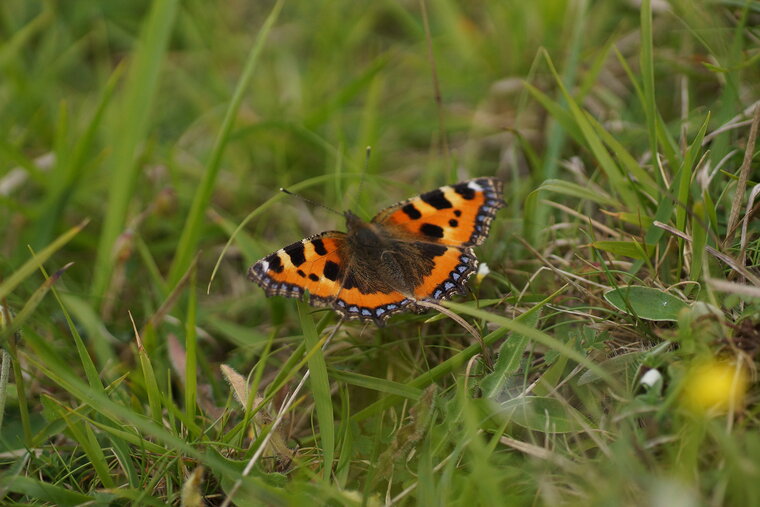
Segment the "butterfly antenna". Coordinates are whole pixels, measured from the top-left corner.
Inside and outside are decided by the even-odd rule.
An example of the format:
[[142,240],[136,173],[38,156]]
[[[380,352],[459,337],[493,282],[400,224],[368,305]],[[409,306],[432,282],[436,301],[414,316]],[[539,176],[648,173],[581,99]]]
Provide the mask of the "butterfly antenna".
[[296,197],[309,204],[314,206],[323,208],[338,215],[342,216],[345,214],[338,211],[322,203],[305,197],[299,194],[294,193],[285,188],[280,187],[280,191],[288,195]]

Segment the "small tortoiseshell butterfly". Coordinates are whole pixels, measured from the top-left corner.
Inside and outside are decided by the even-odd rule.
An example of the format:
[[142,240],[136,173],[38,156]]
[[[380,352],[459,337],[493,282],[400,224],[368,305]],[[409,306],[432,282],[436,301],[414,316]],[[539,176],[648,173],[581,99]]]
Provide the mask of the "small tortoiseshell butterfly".
[[310,304],[317,306],[330,306],[346,319],[371,320],[380,325],[394,313],[408,310],[421,312],[426,309],[414,303],[419,300],[436,301],[445,299],[457,292],[464,292],[466,279],[476,270],[478,264],[472,246],[483,244],[496,211],[504,206],[502,184],[499,179],[484,177],[442,187],[388,207],[375,216],[369,223],[349,211],[344,212],[348,232],[329,231],[309,237],[277,251],[257,262],[249,270],[248,277],[261,286],[268,296],[302,297],[308,290]]

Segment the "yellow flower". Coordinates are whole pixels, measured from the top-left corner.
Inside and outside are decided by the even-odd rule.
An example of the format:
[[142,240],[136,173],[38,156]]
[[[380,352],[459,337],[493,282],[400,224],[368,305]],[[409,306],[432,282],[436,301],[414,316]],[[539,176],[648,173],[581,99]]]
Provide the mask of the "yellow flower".
[[746,371],[741,365],[725,361],[713,359],[708,361],[699,363],[692,367],[685,378],[681,401],[685,407],[699,414],[710,415],[723,414],[730,410],[740,410],[748,385],[748,376]]

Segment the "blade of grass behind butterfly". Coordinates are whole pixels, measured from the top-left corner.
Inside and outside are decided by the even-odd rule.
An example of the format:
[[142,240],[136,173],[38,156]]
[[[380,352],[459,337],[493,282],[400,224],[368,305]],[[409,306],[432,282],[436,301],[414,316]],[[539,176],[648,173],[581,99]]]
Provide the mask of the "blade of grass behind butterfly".
[[[584,0],[568,4],[570,9],[575,8],[574,16],[570,15],[566,17],[571,35],[567,45],[566,59],[564,63],[561,77],[554,71],[554,75],[562,91],[557,93],[557,102],[563,106],[569,96],[564,92],[564,88],[573,86],[576,80],[579,56],[585,38],[584,33],[588,18],[587,14],[588,2]],[[546,145],[540,177],[540,181],[555,178],[558,173],[559,162],[566,140],[566,133],[571,131],[563,130],[563,125],[557,122],[551,122],[547,130]],[[538,214],[535,219],[538,231],[545,228],[549,210],[545,207],[539,207],[535,210]],[[548,53],[544,51],[544,57],[548,60]],[[528,238],[529,241],[536,238]]]
[[[51,290],[61,309],[67,322],[68,327],[75,344],[79,357],[90,387],[105,393],[105,389],[99,375],[97,368],[91,358],[82,338],[77,329],[63,301],[55,288],[51,286]],[[43,266],[39,267],[47,280],[49,278]]]
[[[691,182],[682,176],[682,172],[687,172],[691,173],[691,163],[687,169],[686,162],[686,158],[691,158],[694,160],[699,149],[701,149],[701,143],[707,124],[705,120],[700,131],[701,135],[697,136],[699,143],[694,142],[687,151],[687,156],[681,164],[666,195],[668,197],[661,199],[655,214],[654,220],[659,222],[668,223],[672,218],[674,206],[678,205],[673,201],[683,194],[681,187],[683,182],[687,188],[686,193]],[[661,228],[651,225],[646,233],[644,243],[648,245],[654,245],[658,243],[666,232]],[[643,261],[635,261],[628,273],[635,274],[643,265]],[[679,208],[683,209],[684,206],[678,204]]]
[[649,141],[649,147],[653,162],[655,163],[658,152],[657,119],[657,114],[655,98],[655,91],[653,55],[652,20],[651,0],[642,0],[640,11],[640,28],[641,32],[640,39],[641,44],[639,58],[643,84],[642,89],[642,105],[644,110]]
[[323,455],[323,473],[325,482],[329,482],[331,475],[335,449],[335,432],[332,401],[325,359],[322,351],[318,344],[320,340],[311,313],[311,308],[305,303],[298,300],[297,304],[301,326],[304,336],[305,345],[307,349],[319,349],[309,358],[308,363],[310,375],[310,385],[316,409]]
[[59,417],[65,421],[70,435],[87,457],[88,461],[92,466],[99,480],[105,488],[112,488],[114,485],[109,469],[104,452],[90,426],[84,421],[74,412],[67,408],[59,405],[51,404],[57,412]]
[[[677,206],[675,211],[676,227],[679,231],[686,232],[685,228],[687,212],[690,204],[689,201],[692,177],[700,153],[702,148],[702,143],[710,118],[709,111],[698,133],[686,153],[680,169],[680,180],[677,195]],[[679,269],[680,264],[683,260],[683,239],[678,237],[679,253]]]
[[344,490],[349,476],[351,458],[356,455],[356,449],[354,445],[354,441],[350,416],[350,400],[348,388],[345,384],[339,383],[339,390],[340,406],[342,409],[340,416],[340,424],[338,434],[340,442],[340,448],[335,468],[335,485]]
[[690,280],[697,281],[702,273],[703,262],[706,257],[707,233],[706,225],[707,221],[704,201],[698,201],[692,206],[693,217],[691,224],[691,233],[692,241],[691,250],[692,254],[690,274]]
[[122,100],[117,104],[118,116],[111,130],[111,139],[114,149],[109,162],[110,167],[107,204],[96,255],[91,295],[96,300],[100,301],[110,284],[113,262],[113,247],[118,237],[123,231],[129,208],[141,168],[136,159],[141,146],[148,135],[150,115],[153,111],[152,104],[158,88],[160,70],[164,61],[179,1],[171,0],[151,3],[151,8],[142,25],[140,38],[128,70]]
[[[676,142],[668,130],[666,125],[659,112],[655,109],[656,117],[656,131],[659,142],[659,147],[664,155],[669,167],[674,168],[678,167],[678,147]],[[646,100],[642,88],[638,82],[634,73],[623,55],[615,47],[615,54],[618,62],[624,70],[629,80],[633,87],[637,97],[644,109]],[[657,177],[658,186],[663,186],[662,176],[657,167],[656,159],[653,158],[653,171]]]
[[[103,321],[89,302],[70,293],[59,294],[62,307],[73,316],[72,321],[76,320],[77,324],[81,326],[87,339],[87,343],[92,349],[97,365],[96,369],[106,373],[112,370],[106,366],[112,366],[118,363],[112,344],[116,343],[116,338],[108,331]],[[113,378],[103,377],[111,380]]]
[[184,400],[185,406],[186,416],[188,420],[194,420],[195,416],[197,393],[197,337],[196,326],[197,304],[196,279],[197,279],[197,264],[195,261],[191,267],[188,291],[187,312],[185,318],[185,396]]
[[586,112],[586,118],[593,127],[602,140],[612,151],[623,166],[626,171],[632,175],[638,185],[642,186],[642,191],[655,198],[659,194],[659,190],[655,181],[641,166],[625,147],[613,136],[590,114]]
[[[457,353],[453,356],[412,380],[406,383],[407,386],[419,389],[423,389],[432,383],[460,367],[477,354],[482,353],[481,343],[475,343]],[[352,421],[359,421],[371,416],[404,399],[394,394],[381,399],[352,416]],[[535,313],[539,312],[541,308],[550,302],[561,293],[565,291],[566,287],[562,287],[526,312],[518,316],[514,321],[521,323]],[[487,347],[502,338],[510,331],[505,327],[500,327],[482,338]],[[455,309],[459,313],[458,308],[466,305],[457,305]],[[485,315],[492,315],[485,312],[480,312]],[[471,313],[468,311],[460,313]]]
[[0,285],[0,302],[27,277],[41,266],[56,252],[66,244],[86,226],[89,220],[84,220],[78,225],[70,229],[64,233],[42,250],[27,261]]
[[562,82],[547,52],[543,52],[548,66],[567,102],[570,112],[582,133],[586,144],[593,154],[600,167],[610,181],[610,185],[623,201],[630,212],[638,209],[640,205],[636,194],[632,192],[624,175],[612,158],[599,137],[587,119],[585,113],[575,101]]
[[[52,173],[61,173],[63,179],[58,186],[49,186],[49,193],[42,207],[40,222],[45,225],[39,228],[35,237],[34,245],[41,245],[49,242],[59,217],[63,216],[63,211],[68,203],[72,200],[78,188],[78,184],[88,168],[86,157],[90,151],[97,134],[100,130],[104,114],[123,73],[124,65],[119,65],[111,74],[100,96],[94,112],[88,122],[85,130],[82,134],[78,134],[71,150],[66,146],[56,150],[56,168]],[[61,154],[68,153],[72,152],[69,157],[61,158]]]
[[156,376],[148,354],[147,354],[143,340],[144,335],[151,335],[155,334],[155,328],[151,326],[147,326],[142,335],[138,331],[135,323],[130,312],[129,316],[132,321],[134,334],[138,353],[138,360],[142,374],[144,388],[148,397],[148,404],[153,421],[160,423],[162,419],[162,411],[160,390],[158,386]]
[[[362,168],[362,180],[366,179],[369,175],[373,172],[371,168],[378,159],[367,156],[367,148],[375,145],[378,139],[377,129],[378,117],[378,108],[384,86],[384,81],[383,74],[381,73],[374,76],[370,83],[363,101],[364,105],[361,112],[360,121],[358,128],[358,136],[353,155],[353,159],[356,166]],[[336,160],[336,168],[340,168],[341,159]],[[362,195],[360,194],[356,202],[361,203]],[[369,195],[368,192],[363,195]],[[375,212],[374,208],[371,212]]]
[[169,288],[173,288],[187,270],[192,259],[195,254],[202,229],[204,225],[203,218],[209,203],[221,164],[223,154],[228,142],[239,109],[250,83],[257,65],[258,60],[271,29],[277,19],[283,4],[285,0],[278,0],[272,8],[259,32],[246,60],[242,73],[237,83],[215,142],[207,165],[192,201],[191,207],[177,246],[167,279]]

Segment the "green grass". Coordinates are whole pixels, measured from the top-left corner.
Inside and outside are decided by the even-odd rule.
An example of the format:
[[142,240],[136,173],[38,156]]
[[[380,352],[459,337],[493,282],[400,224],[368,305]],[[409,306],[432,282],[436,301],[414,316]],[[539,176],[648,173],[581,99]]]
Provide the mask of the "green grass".
[[[624,2],[426,2],[428,28],[418,2],[76,2],[7,0],[0,5],[0,348],[0,502],[4,505],[177,505],[268,504],[521,505],[760,504],[760,427],[756,375],[760,338],[760,237],[756,101],[760,94],[757,2],[643,2],[640,10]],[[280,186],[367,219],[384,206],[438,186],[482,174],[504,179],[506,204],[477,256],[491,268],[487,277],[470,280],[471,293],[445,305],[477,330],[481,341],[445,313],[393,317],[385,328],[340,321],[334,313],[282,298],[269,298],[245,277],[249,265],[270,252],[309,234],[345,226],[335,215],[278,192]],[[640,381],[651,369],[662,375],[649,386]]]

